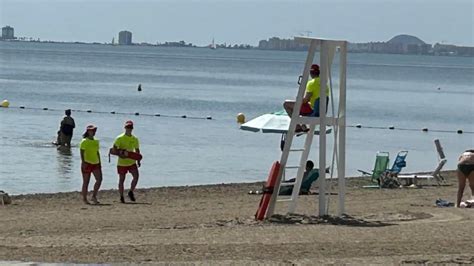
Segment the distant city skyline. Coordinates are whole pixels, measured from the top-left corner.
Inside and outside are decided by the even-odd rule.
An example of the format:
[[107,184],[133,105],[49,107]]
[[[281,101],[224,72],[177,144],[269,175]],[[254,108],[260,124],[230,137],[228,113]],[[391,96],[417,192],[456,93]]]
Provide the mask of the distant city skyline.
[[0,22],[2,26],[9,25],[15,28],[15,36],[39,38],[54,41],[76,41],[110,43],[113,38],[117,39],[119,32],[125,30],[133,33],[133,43],[152,43],[182,40],[200,46],[209,45],[214,38],[217,43],[258,45],[260,40],[272,37],[290,38],[299,35],[347,40],[356,43],[375,41],[387,41],[397,34],[407,34],[416,36],[429,44],[446,43],[464,46],[474,46],[473,19],[474,3],[470,0],[455,0],[451,1],[433,0],[388,0],[381,3],[375,0],[347,1],[338,0],[330,1],[309,1],[233,0],[222,2],[215,0],[192,1],[188,0],[143,1],[83,0],[42,0],[38,1],[26,0],[0,0]]

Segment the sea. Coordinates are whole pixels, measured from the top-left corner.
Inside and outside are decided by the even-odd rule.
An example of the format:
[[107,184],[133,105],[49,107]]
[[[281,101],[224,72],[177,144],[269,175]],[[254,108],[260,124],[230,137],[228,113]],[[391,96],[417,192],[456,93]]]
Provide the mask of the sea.
[[[294,99],[298,88],[298,76],[302,74],[307,52],[164,47],[18,42],[0,42],[0,100],[9,100],[10,108],[0,108],[0,189],[12,194],[47,193],[77,191],[81,189],[80,155],[78,145],[86,126],[91,123],[97,125],[104,179],[102,189],[117,188],[116,158],[112,157],[110,163],[107,154],[116,136],[123,132],[124,121],[133,120],[135,124],[134,134],[139,138],[143,157],[138,188],[263,181],[267,179],[268,172],[273,162],[280,159],[280,134],[242,131],[235,117],[241,112],[249,120],[264,114],[282,110],[282,104],[285,99]],[[370,171],[374,166],[377,151],[390,152],[391,163],[399,151],[408,150],[407,164],[403,172],[433,171],[439,162],[434,140],[439,139],[448,160],[444,169],[455,169],[458,156],[465,150],[474,147],[474,58],[430,56],[349,53],[347,59],[347,108],[346,175],[352,177],[361,176],[360,170]],[[65,109],[71,109],[76,125],[71,149],[56,148],[53,144]],[[336,57],[332,69],[333,98],[337,96],[339,65]],[[309,159],[319,163],[319,138],[315,136]],[[334,133],[328,134],[327,164],[332,166]],[[303,136],[295,139],[295,147],[303,144]],[[142,91],[136,90],[140,83]]]

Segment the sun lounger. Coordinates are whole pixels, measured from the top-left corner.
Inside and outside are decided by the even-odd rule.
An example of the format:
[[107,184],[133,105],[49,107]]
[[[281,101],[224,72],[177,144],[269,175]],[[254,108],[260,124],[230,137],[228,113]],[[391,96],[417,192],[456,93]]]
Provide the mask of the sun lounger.
[[411,182],[416,185],[418,185],[417,181],[422,180],[436,180],[438,184],[439,185],[442,181],[443,183],[444,179],[441,175],[440,173],[442,168],[443,168],[447,161],[440,143],[438,139],[434,140],[438,155],[438,164],[434,171],[430,174],[413,174],[407,175],[405,174],[397,175],[398,180],[399,179],[403,179],[405,180],[407,184]]

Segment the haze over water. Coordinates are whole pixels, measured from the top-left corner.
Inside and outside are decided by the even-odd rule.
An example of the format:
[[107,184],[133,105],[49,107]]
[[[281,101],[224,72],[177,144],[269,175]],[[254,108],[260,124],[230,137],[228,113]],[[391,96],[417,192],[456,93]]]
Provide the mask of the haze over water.
[[[280,158],[279,142],[280,135],[240,131],[234,117],[241,111],[249,119],[265,113],[280,110],[284,99],[294,98],[297,88],[296,81],[303,68],[306,52],[296,52],[186,48],[130,47],[117,46],[0,42],[0,99],[9,99],[12,108],[0,108],[0,189],[16,194],[80,190],[81,181],[79,149],[75,146],[70,150],[58,150],[50,144],[54,138],[65,109],[92,110],[92,113],[72,111],[77,125],[73,141],[77,145],[87,124],[92,123],[98,126],[97,136],[100,141],[104,177],[103,188],[115,188],[117,183],[115,159],[109,164],[106,155],[116,136],[121,133],[124,121],[131,119],[135,122],[135,134],[140,138],[143,157],[139,187],[261,181],[265,179],[272,162]],[[357,176],[357,169],[372,170],[376,151],[389,151],[392,161],[399,150],[408,150],[407,165],[403,172],[428,171],[435,169],[437,159],[433,139],[440,138],[448,159],[445,169],[454,169],[458,155],[464,150],[474,147],[474,134],[420,132],[424,126],[430,129],[474,131],[474,118],[472,114],[474,98],[474,58],[368,54],[348,54],[347,95],[348,124],[420,129],[416,131],[347,128],[347,176]],[[205,118],[210,115],[213,120],[132,115],[136,112],[143,114],[156,114]],[[317,161],[317,142],[309,158]],[[142,84],[143,92],[137,92],[138,83]],[[110,114],[111,110],[130,114]],[[333,77],[339,76],[335,64]],[[54,110],[43,111],[44,106]],[[297,140],[297,144],[302,144],[302,138]]]

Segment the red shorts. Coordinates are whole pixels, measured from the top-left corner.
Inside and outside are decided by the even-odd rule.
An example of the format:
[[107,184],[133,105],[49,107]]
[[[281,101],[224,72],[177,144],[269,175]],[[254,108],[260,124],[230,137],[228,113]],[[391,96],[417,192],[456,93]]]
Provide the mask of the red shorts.
[[300,115],[304,116],[308,116],[313,113],[313,109],[311,107],[309,103],[302,103],[302,105],[300,111]]
[[81,167],[81,172],[84,174],[89,174],[95,171],[96,170],[100,170],[101,168],[101,164],[92,164],[84,162],[84,167]]
[[127,174],[127,172],[138,171],[137,165],[135,164],[134,164],[130,166],[117,166],[117,170],[118,174]]

